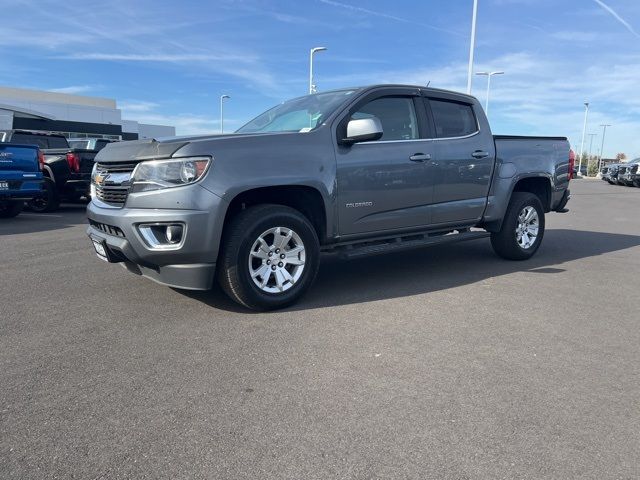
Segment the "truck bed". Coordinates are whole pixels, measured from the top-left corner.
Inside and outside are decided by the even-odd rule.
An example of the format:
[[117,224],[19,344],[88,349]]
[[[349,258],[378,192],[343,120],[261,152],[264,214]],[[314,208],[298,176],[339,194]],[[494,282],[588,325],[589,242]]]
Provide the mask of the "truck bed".
[[510,135],[494,135],[494,140],[529,140],[536,139],[547,140],[568,141],[567,137],[543,136],[532,136]]

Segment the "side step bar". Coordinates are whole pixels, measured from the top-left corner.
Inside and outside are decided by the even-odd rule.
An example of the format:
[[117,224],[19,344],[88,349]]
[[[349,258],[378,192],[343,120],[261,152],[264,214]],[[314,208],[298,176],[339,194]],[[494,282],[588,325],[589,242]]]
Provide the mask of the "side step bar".
[[485,231],[470,231],[466,229],[444,234],[430,234],[426,233],[409,235],[395,238],[342,245],[336,245],[329,249],[323,249],[324,252],[338,254],[341,258],[348,259],[354,259],[384,253],[400,251],[441,244],[453,243],[490,237],[490,233]]

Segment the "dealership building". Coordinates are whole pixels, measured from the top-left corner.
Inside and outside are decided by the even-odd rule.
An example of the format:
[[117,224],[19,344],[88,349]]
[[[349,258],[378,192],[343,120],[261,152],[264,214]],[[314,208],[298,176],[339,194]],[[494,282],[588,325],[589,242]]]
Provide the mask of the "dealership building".
[[0,130],[16,129],[63,134],[69,138],[105,138],[117,140],[130,140],[175,135],[175,127],[140,123],[134,120],[123,119],[121,111],[117,106],[116,100],[107,98],[93,97],[11,87],[0,87]]

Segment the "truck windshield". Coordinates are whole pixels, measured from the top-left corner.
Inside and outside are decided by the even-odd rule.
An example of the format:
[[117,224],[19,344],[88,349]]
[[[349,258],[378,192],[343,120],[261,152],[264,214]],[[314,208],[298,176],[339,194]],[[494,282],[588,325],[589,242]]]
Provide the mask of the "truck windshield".
[[354,90],[337,90],[329,92],[309,95],[287,101],[263,113],[236,131],[236,133],[282,132],[305,132],[313,130],[323,123],[325,119],[337,109]]

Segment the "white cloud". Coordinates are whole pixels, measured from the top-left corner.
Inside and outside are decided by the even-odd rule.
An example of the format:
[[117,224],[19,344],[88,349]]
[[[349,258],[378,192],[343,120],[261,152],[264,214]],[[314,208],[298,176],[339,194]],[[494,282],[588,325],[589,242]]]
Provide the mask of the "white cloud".
[[86,93],[95,90],[95,86],[89,85],[78,85],[76,86],[71,86],[56,88],[49,89],[49,91],[57,93],[76,94]]
[[247,62],[255,60],[255,58],[247,55],[231,55],[206,53],[202,54],[189,53],[169,54],[160,54],[146,53],[142,54],[116,53],[76,53],[59,57],[60,59],[76,60],[122,61],[129,62],[153,62],[170,63],[193,62],[230,61],[236,61]]
[[137,101],[123,101],[118,103],[118,108],[126,115],[130,113],[148,112],[153,110],[159,106],[159,104],[153,102],[143,101]]

